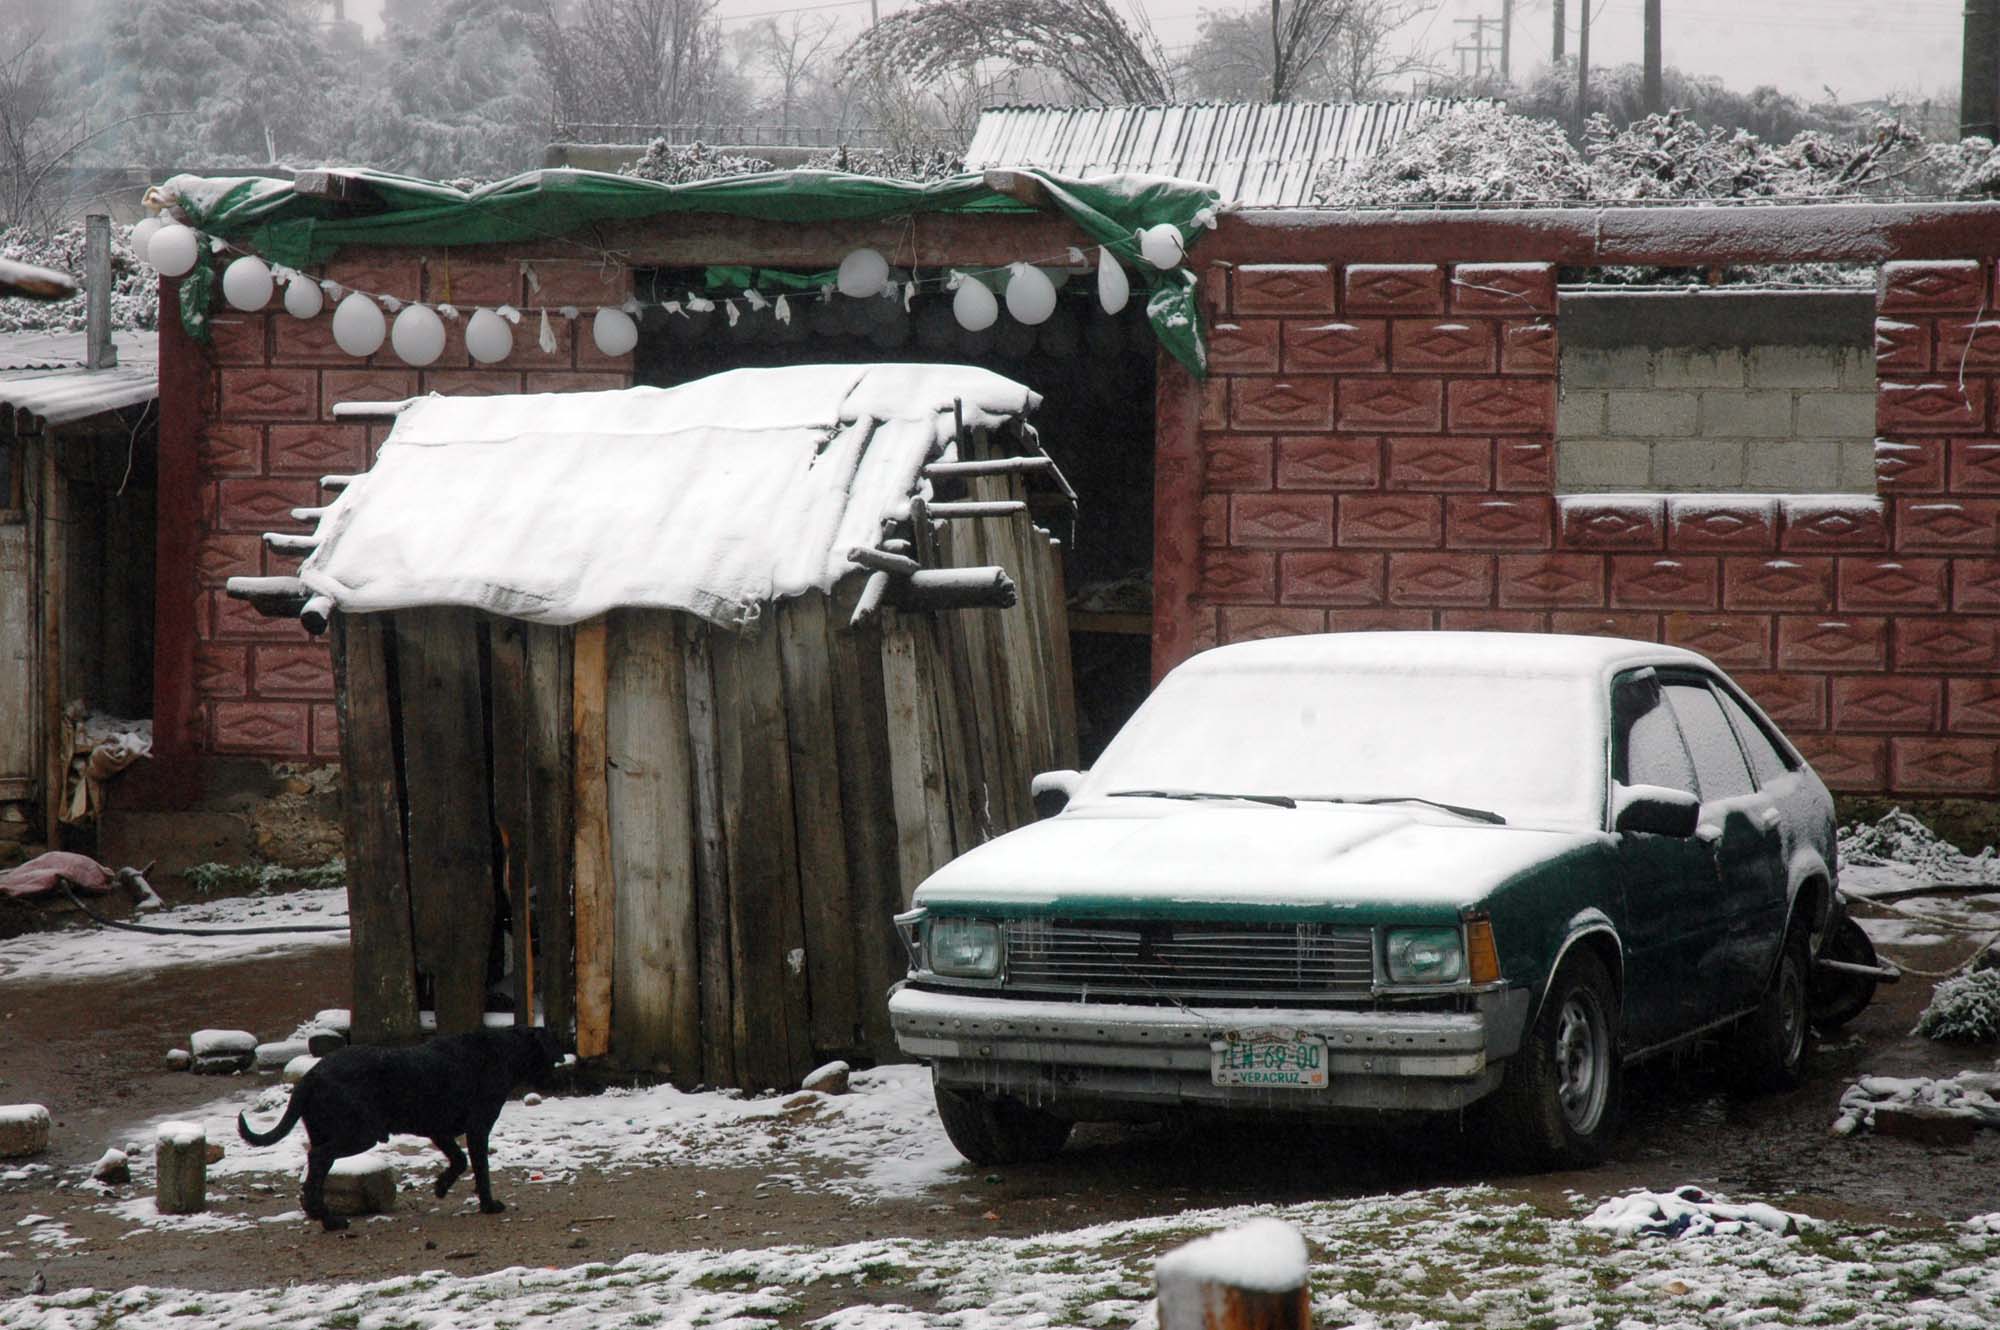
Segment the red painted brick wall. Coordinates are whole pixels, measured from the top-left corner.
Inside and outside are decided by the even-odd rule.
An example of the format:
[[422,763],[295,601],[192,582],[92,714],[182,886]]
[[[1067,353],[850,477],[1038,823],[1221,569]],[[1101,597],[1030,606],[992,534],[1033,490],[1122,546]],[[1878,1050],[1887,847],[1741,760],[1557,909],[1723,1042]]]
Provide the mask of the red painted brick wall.
[[463,349],[463,321],[449,325],[446,351],[436,364],[420,371],[401,364],[387,346],[365,361],[341,353],[331,337],[332,304],[313,320],[295,320],[278,307],[253,316],[218,307],[208,353],[188,346],[166,359],[162,374],[191,376],[202,408],[198,423],[162,432],[161,448],[189,450],[193,457],[194,557],[182,571],[163,567],[158,651],[167,662],[183,651],[193,658],[192,713],[165,718],[162,746],[174,751],[312,762],[339,757],[330,663],[325,646],[291,621],[266,619],[222,590],[228,576],[291,574],[299,561],[265,549],[262,532],[304,530],[290,510],[322,504],[319,476],[360,471],[370,464],[387,427],[334,421],[333,407],[342,401],[391,400],[422,393],[556,392],[629,386],[631,356],[607,359],[594,350],[586,321],[598,306],[627,298],[629,277],[596,264],[524,255],[539,284],[530,292],[519,258],[458,259],[450,255],[373,251],[330,265],[323,275],[352,288],[456,304],[466,317],[479,305],[579,306],[577,321],[550,315],[558,349],[546,355],[537,346],[537,314],[527,313],[515,331],[513,354],[499,365],[477,366]]
[[1279,634],[1370,629],[1498,629],[1613,634],[1690,646],[1724,665],[1786,729],[1834,789],[1931,795],[2000,793],[2000,438],[1992,376],[2000,371],[2000,328],[1971,329],[1999,301],[1991,260],[1886,264],[1880,287],[1878,497],[1650,496],[1634,503],[1552,492],[1557,332],[1554,269],[1546,264],[1212,264],[1203,274],[1214,324],[1209,382],[1162,371],[1155,671],[1209,645]]

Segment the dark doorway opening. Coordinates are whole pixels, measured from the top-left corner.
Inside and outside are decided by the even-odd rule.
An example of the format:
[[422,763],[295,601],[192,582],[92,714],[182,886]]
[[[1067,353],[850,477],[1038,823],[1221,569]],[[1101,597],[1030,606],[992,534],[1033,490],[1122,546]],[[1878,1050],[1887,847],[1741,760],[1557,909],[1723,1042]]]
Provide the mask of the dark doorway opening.
[[[1046,323],[1030,328],[1003,315],[993,327],[974,334],[959,327],[948,295],[935,293],[857,299],[806,289],[787,296],[788,322],[770,304],[754,309],[737,288],[712,284],[710,272],[698,269],[640,272],[634,287],[645,301],[681,301],[682,313],[648,307],[635,356],[634,382],[669,387],[731,369],[822,363],[912,362],[969,364],[1007,376],[1043,395],[1032,422],[1080,500],[1073,523],[1068,505],[1052,494],[1035,519],[1063,543],[1082,761],[1089,763],[1149,691],[1154,482],[1155,340],[1138,303],[1111,317],[1098,308],[1092,282],[1080,277],[1059,291],[1058,308]],[[691,293],[716,303],[712,310],[692,309]]]

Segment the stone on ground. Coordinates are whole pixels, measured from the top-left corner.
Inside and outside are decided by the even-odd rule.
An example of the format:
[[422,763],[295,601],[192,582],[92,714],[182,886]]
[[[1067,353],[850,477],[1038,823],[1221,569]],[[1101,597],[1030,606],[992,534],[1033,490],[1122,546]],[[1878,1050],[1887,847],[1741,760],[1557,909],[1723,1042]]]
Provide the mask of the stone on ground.
[[257,1044],[254,1055],[256,1069],[260,1071],[279,1071],[295,1058],[309,1052],[307,1042],[301,1038]]
[[333,1031],[345,1036],[351,1034],[351,1013],[349,1009],[325,1009],[317,1012],[310,1023],[313,1027]]
[[175,1048],[168,1051],[165,1056],[165,1063],[169,1070],[186,1070],[191,1067],[193,1059],[191,1052],[186,1049]]
[[372,1152],[336,1160],[325,1185],[325,1198],[329,1209],[336,1215],[349,1216],[387,1213],[394,1209],[397,1179],[393,1165],[387,1157]]
[[129,1157],[124,1151],[114,1147],[109,1149],[92,1167],[91,1175],[96,1181],[110,1185],[123,1185],[130,1182]]
[[1876,1132],[1937,1146],[1956,1146],[1970,1144],[1982,1125],[1977,1117],[1923,1105],[1882,1104],[1875,1108],[1873,1123]]
[[849,1089],[850,1067],[845,1061],[835,1061],[824,1065],[809,1073],[800,1084],[802,1089],[831,1095],[846,1094]]
[[182,1214],[197,1213],[205,1209],[205,1189],[208,1146],[203,1125],[194,1122],[170,1121],[158,1126],[156,1141],[156,1205],[160,1214]]
[[317,1064],[320,1058],[309,1053],[295,1057],[285,1064],[282,1074],[282,1079],[285,1084],[297,1084],[312,1067]]
[[40,1104],[0,1105],[0,1158],[21,1157],[40,1153],[47,1148],[51,1121],[48,1109]]
[[189,1046],[193,1057],[192,1069],[198,1074],[225,1074],[250,1068],[254,1064],[258,1042],[254,1034],[239,1030],[204,1029],[191,1034]]

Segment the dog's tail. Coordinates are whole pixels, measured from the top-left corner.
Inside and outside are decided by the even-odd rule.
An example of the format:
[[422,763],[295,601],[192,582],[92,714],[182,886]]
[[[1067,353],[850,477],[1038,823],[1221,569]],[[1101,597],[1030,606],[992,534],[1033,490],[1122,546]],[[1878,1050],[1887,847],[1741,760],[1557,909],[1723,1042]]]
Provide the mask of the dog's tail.
[[246,1142],[260,1147],[275,1144],[289,1133],[301,1118],[298,1097],[295,1093],[290,1100],[283,1115],[277,1124],[267,1132],[258,1132],[250,1126],[245,1113],[239,1112],[237,1123],[239,1134]]

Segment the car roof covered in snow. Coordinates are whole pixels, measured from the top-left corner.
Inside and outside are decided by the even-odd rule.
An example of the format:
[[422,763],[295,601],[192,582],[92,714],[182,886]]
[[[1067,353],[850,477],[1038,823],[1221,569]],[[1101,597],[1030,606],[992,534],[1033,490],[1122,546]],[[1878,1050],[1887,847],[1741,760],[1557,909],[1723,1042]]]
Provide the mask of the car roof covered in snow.
[[1680,648],[1630,639],[1539,633],[1415,631],[1327,633],[1269,638],[1224,646],[1200,654],[1179,667],[1176,672],[1225,673],[1240,671],[1347,671],[1598,678],[1620,669],[1645,665],[1685,665],[1714,667],[1703,655]]

